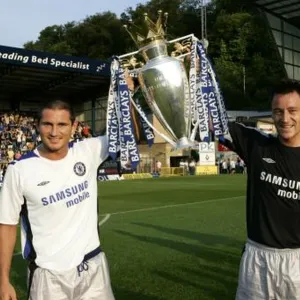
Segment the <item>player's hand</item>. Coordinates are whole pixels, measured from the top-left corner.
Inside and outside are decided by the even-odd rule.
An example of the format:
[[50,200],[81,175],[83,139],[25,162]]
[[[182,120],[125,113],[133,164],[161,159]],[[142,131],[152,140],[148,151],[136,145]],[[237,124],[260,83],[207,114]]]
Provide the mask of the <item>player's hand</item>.
[[14,287],[9,283],[5,283],[7,284],[1,284],[0,287],[0,300],[17,300],[17,298],[16,293]]
[[134,91],[134,83],[133,79],[129,74],[128,70],[126,68],[125,70],[125,77],[128,87],[130,91]]

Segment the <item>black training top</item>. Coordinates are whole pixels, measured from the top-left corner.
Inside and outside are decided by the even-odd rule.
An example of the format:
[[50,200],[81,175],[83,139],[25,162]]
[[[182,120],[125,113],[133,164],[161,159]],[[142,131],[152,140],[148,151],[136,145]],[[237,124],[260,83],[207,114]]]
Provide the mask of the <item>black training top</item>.
[[279,248],[300,248],[300,147],[288,147],[281,144],[278,138],[272,135],[265,134],[253,128],[237,123],[229,123],[229,129],[233,142],[233,150],[246,162],[248,176],[247,183],[247,229],[248,237],[252,240],[270,247]]

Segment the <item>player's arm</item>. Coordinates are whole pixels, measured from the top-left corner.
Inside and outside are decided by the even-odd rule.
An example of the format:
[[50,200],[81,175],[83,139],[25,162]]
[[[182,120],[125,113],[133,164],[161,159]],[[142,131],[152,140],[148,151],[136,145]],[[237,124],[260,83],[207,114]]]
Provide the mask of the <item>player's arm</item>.
[[108,139],[106,135],[103,135],[92,138],[87,139],[84,141],[88,144],[89,154],[90,157],[93,157],[93,165],[100,166],[100,164],[104,162],[108,157],[109,156],[108,149]]
[[7,300],[16,300],[16,293],[10,282],[9,276],[11,267],[11,263],[14,249],[16,241],[17,231],[17,225],[12,225],[0,224],[0,299]]
[[9,275],[11,264],[11,262],[16,241],[17,231],[17,225],[14,225],[0,224],[0,281],[9,279]]
[[15,291],[10,283],[9,278],[13,253],[16,241],[17,231],[17,226],[21,209],[21,206],[24,202],[22,194],[22,186],[20,179],[19,173],[13,165],[9,165],[6,172],[0,196],[0,300],[17,300]]
[[252,127],[248,127],[240,123],[234,122],[229,122],[228,126],[229,128],[229,134],[225,136],[224,140],[220,142],[231,150],[237,153],[247,164],[248,162],[249,155],[252,150],[253,146],[253,141],[260,138],[261,134],[256,129]]

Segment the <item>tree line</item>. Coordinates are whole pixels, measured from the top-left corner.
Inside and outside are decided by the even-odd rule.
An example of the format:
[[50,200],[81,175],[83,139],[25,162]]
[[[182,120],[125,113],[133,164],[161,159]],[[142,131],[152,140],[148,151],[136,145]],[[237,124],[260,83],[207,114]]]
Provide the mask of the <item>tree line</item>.
[[[208,54],[214,65],[228,109],[269,109],[269,88],[277,81],[286,76],[285,70],[265,17],[250,1],[244,0],[239,1],[231,0],[212,0],[206,6],[207,38],[209,42]],[[86,56],[91,58],[108,59],[114,55],[118,55],[137,50],[133,42],[122,26],[132,19],[137,26],[143,24],[143,15],[146,11],[151,19],[156,19],[158,9],[168,13],[168,23],[166,36],[168,40],[192,33],[201,39],[201,0],[151,0],[144,4],[139,4],[134,8],[130,7],[123,12],[120,17],[109,11],[89,16],[80,22],[72,21],[65,24],[49,26],[41,31],[37,40],[28,42],[23,45],[25,49],[37,50],[76,56]]]

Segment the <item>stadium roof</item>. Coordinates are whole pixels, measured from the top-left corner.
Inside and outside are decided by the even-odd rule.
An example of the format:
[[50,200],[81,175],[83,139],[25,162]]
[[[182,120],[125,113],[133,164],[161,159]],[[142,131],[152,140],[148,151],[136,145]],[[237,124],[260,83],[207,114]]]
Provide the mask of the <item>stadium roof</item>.
[[270,13],[284,19],[288,22],[297,27],[300,28],[300,1],[298,0],[256,0],[255,3],[257,6]]
[[67,96],[76,101],[82,101],[104,95],[108,93],[108,85],[110,78],[110,61],[96,60],[85,58],[53,54],[44,52],[27,50],[19,48],[14,48],[0,45],[0,102],[7,101],[13,102],[24,101],[40,101],[45,100],[50,97],[61,96]]

